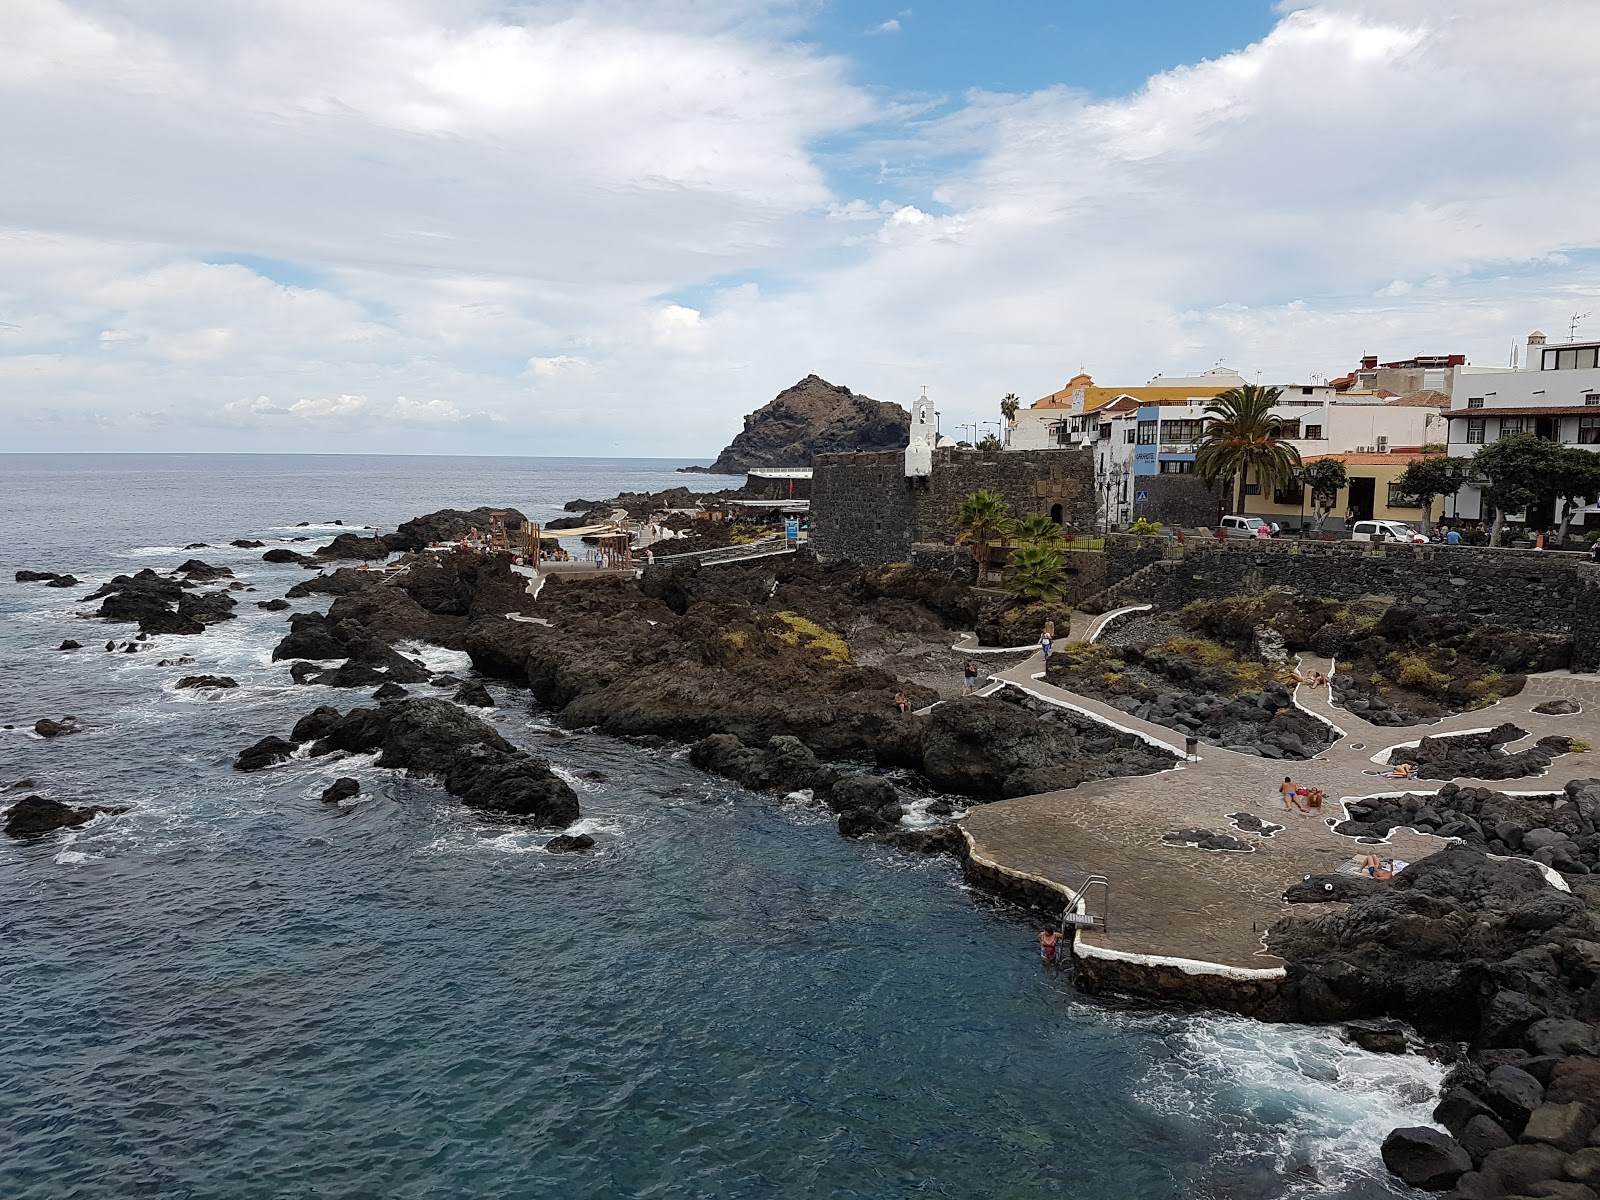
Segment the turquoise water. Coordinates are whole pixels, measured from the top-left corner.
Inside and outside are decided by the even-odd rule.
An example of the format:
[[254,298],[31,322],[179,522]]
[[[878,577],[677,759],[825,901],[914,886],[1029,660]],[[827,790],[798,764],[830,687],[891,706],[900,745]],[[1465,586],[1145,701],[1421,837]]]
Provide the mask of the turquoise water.
[[[507,738],[547,755],[578,789],[597,853],[546,855],[544,834],[483,823],[434,788],[357,761],[297,761],[255,776],[231,771],[235,751],[323,702],[349,707],[362,696],[294,685],[269,655],[287,617],[254,608],[304,575],[237,549],[194,551],[251,582],[236,620],[133,656],[102,651],[108,628],[78,620],[79,598],[115,572],[177,565],[185,542],[290,536],[297,520],[393,524],[445,504],[509,503],[548,518],[566,498],[681,484],[670,463],[591,460],[0,456],[0,664],[0,786],[31,776],[46,793],[133,809],[41,843],[0,845],[0,1193],[6,1196],[295,1197],[1234,1197],[1391,1195],[1376,1149],[1388,1127],[1425,1120],[1438,1069],[1345,1048],[1332,1032],[1137,1008],[1082,998],[1038,964],[1027,918],[964,887],[955,867],[845,841],[807,806],[750,794],[691,769],[682,756],[589,735],[554,741],[546,712],[498,684],[494,718]],[[182,652],[243,686],[209,695],[171,689],[180,672],[154,663]],[[65,591],[9,582],[17,567],[73,571],[86,585]],[[26,732],[37,717],[73,713],[89,732],[47,743]],[[363,780],[359,803],[331,809],[317,795],[336,774]],[[433,650],[432,662],[463,672],[464,657]],[[69,635],[88,648],[56,652]]]

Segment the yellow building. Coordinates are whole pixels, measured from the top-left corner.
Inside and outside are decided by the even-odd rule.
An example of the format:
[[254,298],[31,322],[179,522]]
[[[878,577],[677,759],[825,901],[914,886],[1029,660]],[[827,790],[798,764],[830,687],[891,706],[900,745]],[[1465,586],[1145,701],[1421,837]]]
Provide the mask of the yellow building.
[[[1396,483],[1408,465],[1422,457],[1420,453],[1344,453],[1309,456],[1303,459],[1305,466],[1323,460],[1337,460],[1345,465],[1348,483],[1338,493],[1327,520],[1328,526],[1341,525],[1352,512],[1357,520],[1373,519],[1402,521],[1419,528],[1423,514],[1419,500],[1400,491]],[[1298,527],[1303,512],[1307,524],[1316,525],[1317,512],[1310,491],[1292,483],[1270,495],[1246,494],[1245,513],[1289,527]],[[1437,521],[1446,499],[1435,497],[1433,519]]]
[[1191,377],[1156,377],[1145,385],[1129,387],[1098,386],[1086,372],[1075,375],[1061,390],[1042,397],[1020,412],[1008,431],[1007,445],[1013,449],[1043,449],[1091,444],[1102,437],[1102,428],[1117,419],[1132,420],[1139,408],[1202,403],[1245,382],[1237,373],[1224,367]]

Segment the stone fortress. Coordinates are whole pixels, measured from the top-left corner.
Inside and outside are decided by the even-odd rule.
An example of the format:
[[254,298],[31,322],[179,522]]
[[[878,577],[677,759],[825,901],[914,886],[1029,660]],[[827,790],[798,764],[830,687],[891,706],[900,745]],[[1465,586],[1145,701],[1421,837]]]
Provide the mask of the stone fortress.
[[979,489],[1001,494],[1017,517],[1044,513],[1061,524],[1068,535],[1091,533],[1096,519],[1092,453],[1088,450],[988,451],[961,448],[936,434],[931,403],[923,398],[914,405],[908,446],[903,450],[818,455],[813,470],[810,536],[812,550],[822,559],[848,558],[865,563],[909,562],[914,544],[952,542],[956,536],[955,517],[963,498]]

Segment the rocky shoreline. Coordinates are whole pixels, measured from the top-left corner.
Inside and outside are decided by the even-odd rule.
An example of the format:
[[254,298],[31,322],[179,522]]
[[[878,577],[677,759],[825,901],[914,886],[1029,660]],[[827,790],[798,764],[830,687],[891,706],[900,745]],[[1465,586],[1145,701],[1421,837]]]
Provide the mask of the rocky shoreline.
[[[1090,780],[1165,770],[1174,760],[1145,742],[1008,686],[989,699],[961,699],[892,668],[986,619],[969,588],[907,569],[819,563],[804,555],[741,565],[652,567],[640,579],[548,577],[535,605],[506,558],[448,552],[412,556],[396,578],[346,568],[300,581],[285,598],[332,595],[327,614],[296,613],[272,654],[296,682],[373,691],[374,705],[314,708],[285,735],[271,734],[238,753],[237,770],[264,770],[297,754],[378,753],[377,765],[429,779],[486,816],[564,830],[581,816],[576,794],[540,759],[514,747],[466,708],[490,700],[479,684],[433,674],[403,646],[421,642],[466,652],[479,674],[527,688],[566,730],[590,728],[643,743],[686,745],[693,765],[773,796],[801,795],[834,814],[839,833],[915,853],[952,853],[975,885],[1058,911],[1060,893],[973,860],[958,826],[907,827],[905,798],[882,772],[911,771],[940,793],[977,803],[1071,788]],[[1436,1117],[1447,1130],[1397,1130],[1384,1159],[1406,1181],[1463,1197],[1594,1196],[1600,1183],[1600,920],[1600,780],[1573,780],[1529,796],[1458,787],[1352,803],[1339,831],[1361,842],[1407,826],[1463,842],[1412,865],[1392,882],[1333,875],[1294,882],[1285,898],[1348,907],[1275,924],[1266,946],[1290,964],[1282,982],[1252,983],[1253,1001],[1206,993],[1206,981],[1174,981],[1174,1000],[1250,1010],[1264,1019],[1347,1023],[1352,1041],[1394,1051],[1407,1043],[1385,1020],[1409,1022],[1455,1063]],[[1415,614],[1369,617],[1324,605],[1312,614],[1250,601],[1247,628],[1225,605],[1186,615],[1192,628],[1234,641],[1230,659],[1190,645],[1113,645],[1058,657],[1051,680],[1095,695],[1149,721],[1267,758],[1308,758],[1327,742],[1327,726],[1294,708],[1275,667],[1256,658],[1263,626],[1285,647],[1335,644],[1388,671],[1435,663],[1415,640],[1434,627],[1464,666],[1437,689],[1440,704],[1478,704],[1486,670],[1505,668],[1493,685],[1560,658],[1560,647],[1538,638],[1498,647],[1477,631],[1421,625]],[[236,615],[232,572],[192,559],[174,572],[120,575],[90,595],[102,620],[138,623],[141,635],[193,634]],[[1565,738],[1504,754],[1523,732],[1504,725],[1486,734],[1430,738],[1390,756],[1428,778],[1514,779],[1546,772]],[[430,513],[384,536],[339,535],[337,555],[369,559],[452,538],[487,511]],[[29,838],[111,811],[28,796],[8,811],[6,833]],[[1392,686],[1352,691],[1366,712],[1416,715]],[[1119,964],[1097,960],[1079,965],[1084,991],[1119,991]],[[183,684],[226,689],[227,677],[198,675]],[[354,794],[343,779],[322,797],[334,804]],[[580,851],[588,835],[570,835],[550,848]],[[408,694],[420,686],[451,691],[452,699]],[[872,643],[878,666],[860,660],[855,647]],[[900,692],[921,714],[896,711]],[[541,623],[506,619],[536,610]]]

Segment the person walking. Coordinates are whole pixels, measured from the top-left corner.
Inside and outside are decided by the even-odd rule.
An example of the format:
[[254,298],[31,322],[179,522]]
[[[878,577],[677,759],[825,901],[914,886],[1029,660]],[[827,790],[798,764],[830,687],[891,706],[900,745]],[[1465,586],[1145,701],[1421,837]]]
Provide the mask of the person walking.
[[1045,668],[1048,669],[1048,663],[1052,648],[1053,640],[1050,629],[1047,627],[1041,638],[1041,650],[1043,655]]
[[978,669],[973,661],[969,659],[964,661],[962,669],[963,675],[963,696],[969,695],[975,690],[978,673]]

